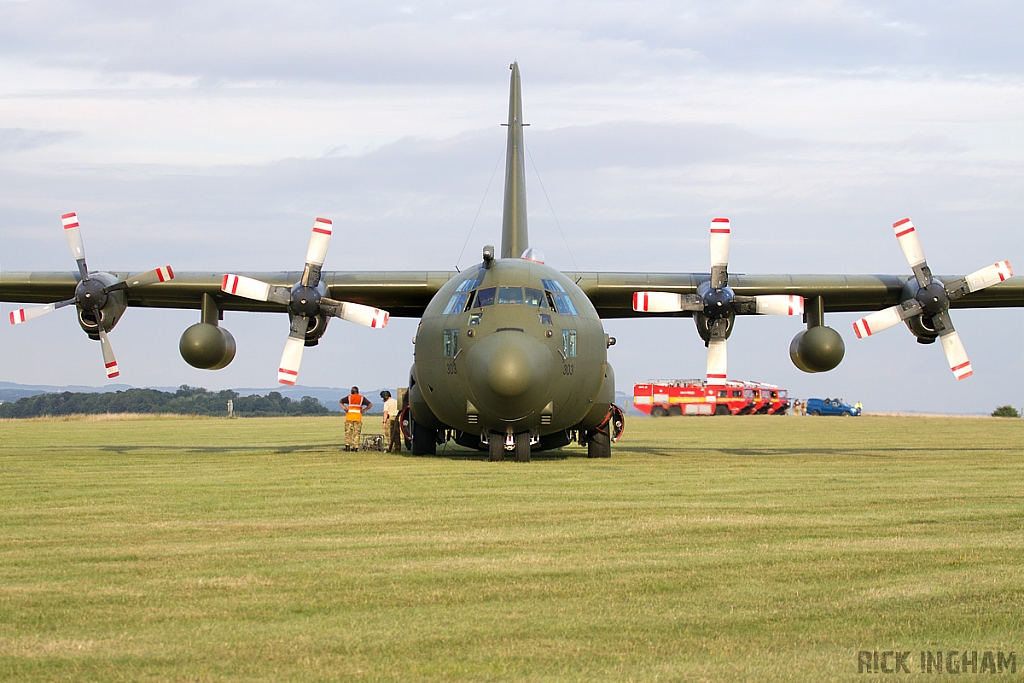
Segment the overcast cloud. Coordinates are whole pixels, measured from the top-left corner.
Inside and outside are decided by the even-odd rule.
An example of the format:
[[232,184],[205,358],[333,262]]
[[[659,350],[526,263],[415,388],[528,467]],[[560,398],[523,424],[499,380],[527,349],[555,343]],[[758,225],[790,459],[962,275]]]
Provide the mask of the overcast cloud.
[[[747,2],[289,3],[97,3],[0,0],[0,268],[7,271],[73,269],[58,217],[74,209],[80,216],[92,269],[142,270],[169,263],[177,270],[299,270],[313,216],[329,216],[337,226],[326,269],[448,269],[477,262],[482,245],[499,241],[508,62],[519,59],[524,81],[531,239],[557,268],[586,270],[707,271],[707,222],[721,214],[733,219],[732,272],[856,273],[909,271],[889,226],[904,215],[913,217],[935,273],[964,273],[1003,258],[1024,269],[1024,68],[1018,34],[1024,8],[1015,3]],[[793,320],[743,318],[729,342],[731,376],[777,382],[802,395],[841,395],[880,410],[987,412],[1004,403],[1024,406],[1024,309],[953,312],[976,376],[956,383],[938,346],[921,347],[902,327],[864,341],[852,337],[852,313],[826,319],[847,339],[847,360],[833,373],[805,376],[790,365],[787,344],[802,326]],[[111,336],[125,381],[135,385],[272,386],[287,328],[286,316],[227,314],[225,325],[239,341],[236,361],[218,373],[191,369],[177,354],[177,340],[196,313],[131,310]],[[36,384],[103,384],[99,347],[86,339],[66,310],[18,327],[0,326],[0,380]],[[301,384],[404,386],[416,321],[395,320],[383,333],[334,322],[321,345],[304,355]],[[622,391],[650,377],[701,377],[705,351],[690,321],[608,321],[620,343],[609,352]]]

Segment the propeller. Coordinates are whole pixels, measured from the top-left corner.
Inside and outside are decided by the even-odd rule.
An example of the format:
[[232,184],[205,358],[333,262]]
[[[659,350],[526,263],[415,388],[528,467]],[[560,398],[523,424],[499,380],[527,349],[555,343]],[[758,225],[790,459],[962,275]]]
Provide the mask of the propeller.
[[922,316],[922,322],[937,333],[950,367],[957,380],[963,380],[973,374],[972,367],[964,347],[949,315],[950,302],[1005,280],[1013,276],[1013,269],[1008,261],[1001,261],[983,268],[947,285],[932,276],[915,227],[909,218],[905,218],[892,225],[902,251],[914,274],[918,287],[914,297],[906,300],[897,305],[871,314],[852,324],[857,338],[868,337],[916,316]]
[[108,274],[93,273],[91,277],[87,266],[84,245],[77,213],[68,213],[61,216],[66,237],[79,270],[80,280],[76,287],[74,297],[63,301],[16,310],[10,313],[10,323],[15,326],[72,304],[84,311],[91,311],[95,317],[105,370],[109,379],[119,376],[118,366],[102,320],[102,309],[107,305],[110,294],[136,287],[172,280],[175,276],[169,265],[121,280],[117,280]]
[[332,221],[325,218],[317,218],[314,223],[307,251],[305,266],[300,281],[291,287],[272,285],[253,278],[232,274],[225,274],[221,286],[222,291],[248,299],[276,303],[287,307],[290,318],[290,332],[285,344],[278,372],[278,381],[283,384],[294,385],[297,379],[310,320],[318,315],[332,316],[367,327],[382,328],[388,324],[389,312],[374,307],[331,299],[326,296],[326,288],[321,282],[321,271],[329,245],[332,232]]
[[690,311],[706,318],[708,334],[706,344],[708,349],[706,373],[708,384],[724,384],[727,377],[727,353],[726,342],[736,314],[789,315],[804,315],[804,301],[801,296],[783,295],[766,295],[748,296],[736,295],[728,285],[728,267],[731,231],[730,221],[726,218],[714,218],[711,223],[709,238],[711,274],[709,279],[700,283],[695,294],[685,294],[651,291],[634,292],[633,309],[640,312],[662,313]]

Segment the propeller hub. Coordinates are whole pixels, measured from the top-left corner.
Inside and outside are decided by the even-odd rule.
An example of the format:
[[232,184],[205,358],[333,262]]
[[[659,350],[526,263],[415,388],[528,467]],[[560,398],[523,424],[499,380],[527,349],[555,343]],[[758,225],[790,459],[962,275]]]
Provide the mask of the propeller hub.
[[718,318],[727,316],[732,312],[735,295],[732,289],[728,287],[724,287],[718,289],[710,288],[702,294],[704,306],[704,315],[710,318]]
[[90,278],[92,279],[80,281],[76,287],[75,296],[77,306],[84,309],[90,309],[101,308],[106,305],[108,297],[104,283],[97,278]]
[[921,288],[917,291],[915,297],[918,302],[922,306],[924,315],[930,317],[949,309],[949,298],[942,283],[934,280],[927,287]]
[[307,287],[297,286],[292,290],[289,308],[294,315],[308,317],[313,317],[318,314],[320,306],[321,294],[314,287]]

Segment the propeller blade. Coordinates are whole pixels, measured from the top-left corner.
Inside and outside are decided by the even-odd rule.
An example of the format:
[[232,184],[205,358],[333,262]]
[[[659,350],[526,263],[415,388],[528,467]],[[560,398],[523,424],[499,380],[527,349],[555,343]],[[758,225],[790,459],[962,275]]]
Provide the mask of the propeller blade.
[[931,282],[931,276],[916,229],[909,218],[905,218],[893,224],[893,228],[901,249],[908,263],[914,272],[920,288],[927,287]]
[[902,321],[897,306],[884,309],[854,322],[853,328],[858,339],[864,338],[872,335],[896,325]]
[[65,214],[61,217],[66,237],[70,246],[72,254],[78,265],[81,276],[83,281],[88,280],[88,270],[85,261],[85,256],[84,243],[81,235],[79,221],[76,213],[71,213]]
[[282,355],[278,373],[278,380],[280,384],[295,385],[301,363],[303,351],[305,344],[305,334],[308,324],[308,317],[294,317],[292,321],[290,333],[286,341],[285,347]]
[[711,223],[710,232],[710,241],[711,286],[715,289],[719,289],[727,285],[727,269],[729,260],[731,225],[728,218],[714,218]]
[[754,297],[756,305],[756,313],[766,315],[803,315],[804,311],[804,300],[802,296],[788,295],[759,295]]
[[708,384],[724,384],[727,377],[727,359],[726,340],[711,340],[708,345],[706,377]]
[[947,295],[952,299],[957,299],[969,293],[983,289],[1012,277],[1014,273],[1009,261],[1001,261],[969,274],[961,279],[946,286]]
[[[108,337],[101,324],[98,328],[98,331],[105,370],[108,378],[113,378],[119,376],[119,369],[110,343]],[[97,320],[100,320],[99,313],[97,309]]]
[[633,311],[659,313],[664,312],[703,311],[703,302],[698,295],[685,295],[667,292],[640,291],[633,293]]
[[267,301],[287,305],[290,301],[290,288],[272,285],[249,277],[231,274],[225,274],[222,281],[221,290],[230,294],[258,301]]
[[356,324],[373,328],[384,328],[388,323],[390,314],[385,310],[351,302],[344,302],[322,297],[320,304],[320,311]]
[[174,279],[174,275],[170,265],[159,268],[128,278],[124,281],[125,286],[129,288],[139,286],[143,286],[168,281]]
[[329,245],[332,232],[332,222],[328,219],[319,217],[315,220],[307,250],[306,264],[301,281],[302,286],[316,287],[320,278],[320,269],[324,262]]
[[950,326],[950,331],[946,334],[940,335],[940,341],[950,367],[957,380],[961,380],[965,379],[973,374],[973,370],[965,349],[961,341],[957,332]]
[[20,324],[36,318],[68,305],[74,304],[77,299],[72,299],[29,308],[19,309],[11,312],[9,319],[12,325]]

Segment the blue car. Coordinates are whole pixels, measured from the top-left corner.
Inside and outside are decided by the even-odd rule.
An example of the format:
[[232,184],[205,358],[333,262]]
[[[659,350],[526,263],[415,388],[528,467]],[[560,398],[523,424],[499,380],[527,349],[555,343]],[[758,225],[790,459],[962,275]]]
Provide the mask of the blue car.
[[844,402],[840,399],[827,399],[808,398],[806,404],[806,412],[810,415],[829,415],[858,416],[862,413],[860,408],[855,408]]

